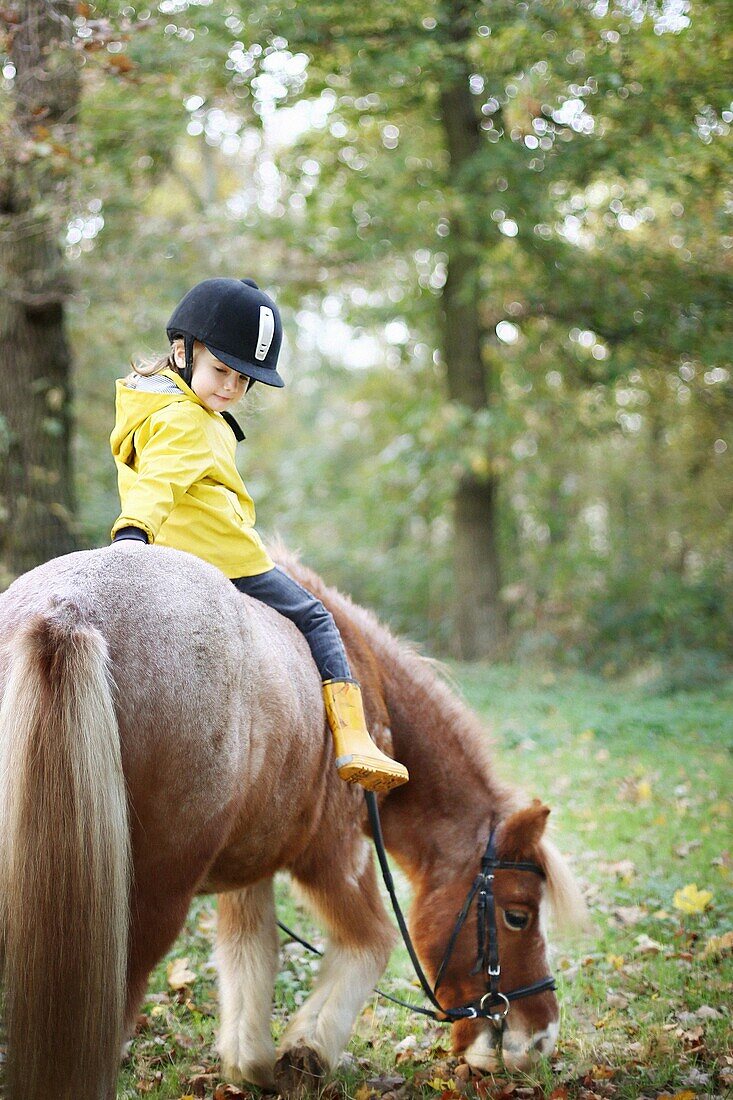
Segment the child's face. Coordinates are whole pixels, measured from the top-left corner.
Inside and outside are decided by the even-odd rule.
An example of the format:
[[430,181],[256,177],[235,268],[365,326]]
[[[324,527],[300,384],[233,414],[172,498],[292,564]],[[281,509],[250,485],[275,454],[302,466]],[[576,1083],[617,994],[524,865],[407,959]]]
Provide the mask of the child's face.
[[211,354],[203,345],[197,344],[194,351],[194,356],[191,388],[202,403],[209,409],[215,412],[223,410],[243,396],[247,388],[248,378],[225,365]]

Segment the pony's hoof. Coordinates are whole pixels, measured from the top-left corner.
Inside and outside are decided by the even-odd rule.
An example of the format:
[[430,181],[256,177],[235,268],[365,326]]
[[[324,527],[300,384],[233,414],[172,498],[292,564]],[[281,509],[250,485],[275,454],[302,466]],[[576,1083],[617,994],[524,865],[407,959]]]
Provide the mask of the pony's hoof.
[[275,1085],[282,1096],[296,1096],[318,1091],[323,1084],[328,1071],[318,1053],[306,1044],[299,1044],[283,1052],[275,1064],[274,1071]]
[[261,1065],[253,1063],[246,1063],[242,1065],[236,1065],[224,1059],[222,1063],[222,1074],[227,1080],[241,1084],[254,1084],[266,1092],[278,1092],[275,1082],[272,1064],[266,1065]]

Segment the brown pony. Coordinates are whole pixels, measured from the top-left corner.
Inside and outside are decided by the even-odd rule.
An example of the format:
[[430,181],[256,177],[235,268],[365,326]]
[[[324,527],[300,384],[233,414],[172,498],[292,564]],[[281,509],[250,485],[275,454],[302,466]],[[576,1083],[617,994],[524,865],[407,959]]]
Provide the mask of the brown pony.
[[[196,892],[218,893],[217,953],[221,1006],[220,1052],[226,1074],[287,1092],[334,1069],[359,1011],[386,964],[396,936],[378,890],[361,791],[338,780],[325,727],[319,680],[304,640],[291,624],[263,605],[239,594],[221,573],[187,554],[128,542],[59,558],[21,577],[0,598],[0,926],[8,1048],[6,1094],[10,1100],[108,1100],[114,1096],[121,1046],[132,1029],[151,969],[172,945]],[[365,696],[371,728],[380,744],[408,765],[412,781],[381,800],[385,842],[413,885],[411,924],[418,952],[433,977],[493,825],[497,827],[499,856],[538,862],[547,878],[508,869],[495,877],[503,990],[532,983],[548,973],[542,912],[545,891],[562,920],[582,917],[582,902],[567,867],[544,835],[547,807],[525,804],[493,775],[479,724],[425,662],[368,615],[289,560],[285,566],[323,597],[339,623]],[[286,868],[328,933],[329,945],[313,992],[291,1021],[276,1053],[270,1030],[271,1001],[278,956],[272,875]],[[483,1019],[453,1025],[454,1046],[474,1067],[524,1069],[556,1044],[559,1008],[551,991],[513,1002],[502,1032]],[[483,975],[472,976],[477,925],[473,916],[462,931],[439,993],[444,1006],[463,1004],[485,992]]]

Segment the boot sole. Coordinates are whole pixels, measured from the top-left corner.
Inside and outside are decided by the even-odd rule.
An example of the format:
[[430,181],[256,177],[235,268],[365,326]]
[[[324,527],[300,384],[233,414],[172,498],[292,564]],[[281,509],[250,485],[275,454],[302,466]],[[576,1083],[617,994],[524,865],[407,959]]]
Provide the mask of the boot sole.
[[409,778],[406,770],[392,773],[386,773],[381,769],[369,763],[368,758],[350,756],[338,758],[336,764],[339,775],[344,781],[354,784],[358,784],[368,790],[379,792],[389,791],[407,782]]

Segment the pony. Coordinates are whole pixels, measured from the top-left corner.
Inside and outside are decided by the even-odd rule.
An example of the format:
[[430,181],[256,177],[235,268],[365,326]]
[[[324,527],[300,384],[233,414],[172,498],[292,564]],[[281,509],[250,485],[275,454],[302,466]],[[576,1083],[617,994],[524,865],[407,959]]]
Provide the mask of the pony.
[[[6,1093],[9,1100],[111,1100],[122,1049],[134,1026],[150,971],[174,942],[196,893],[218,894],[216,949],[220,995],[219,1053],[226,1076],[292,1094],[335,1069],[357,1015],[387,963],[396,935],[378,890],[362,791],[337,779],[318,677],[304,639],[290,622],[241,593],[216,569],[183,552],[125,542],[52,560],[16,580],[0,597],[0,945],[7,1036]],[[407,763],[411,781],[380,799],[385,844],[412,884],[410,924],[419,957],[432,980],[493,826],[500,858],[535,861],[545,877],[509,869],[496,875],[496,907],[503,990],[534,982],[547,972],[544,908],[548,900],[562,922],[583,917],[583,900],[568,867],[544,833],[549,808],[526,800],[496,777],[480,724],[426,660],[395,638],[372,616],[289,558],[282,564],[323,599],[336,618],[365,698],[369,726],[381,748]],[[271,1033],[271,1003],[279,956],[272,876],[285,869],[328,934],[328,946],[312,993],[290,1021],[276,1052]],[[454,1050],[476,1069],[524,1070],[556,1044],[559,1014],[555,993],[548,989],[513,1004],[505,1022],[463,1019],[452,1025]],[[440,987],[441,1005],[457,1006],[481,996],[487,987],[474,969],[477,925],[472,913],[458,936]]]

